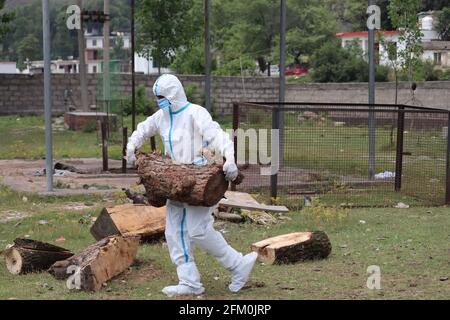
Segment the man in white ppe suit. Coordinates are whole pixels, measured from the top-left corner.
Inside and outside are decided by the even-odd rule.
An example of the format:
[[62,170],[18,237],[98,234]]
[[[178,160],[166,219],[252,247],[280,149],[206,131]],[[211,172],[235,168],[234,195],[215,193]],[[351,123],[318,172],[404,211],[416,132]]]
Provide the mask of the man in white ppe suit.
[[[182,84],[175,75],[164,74],[155,81],[153,92],[158,100],[159,110],[144,121],[138,124],[137,129],[131,136],[127,145],[127,161],[133,164],[135,160],[135,152],[143,143],[146,138],[159,134],[164,142],[165,154],[177,163],[203,165],[208,161],[202,155],[202,148],[206,147],[226,158],[223,168],[227,180],[232,181],[238,176],[238,170],[234,160],[234,146],[228,134],[222,130],[217,122],[213,121],[209,113],[205,108],[188,102]],[[251,253],[244,256],[229,245],[220,233],[213,228],[214,221],[212,213],[216,206],[210,207],[191,206],[185,203],[168,200],[166,206],[167,210],[165,234],[172,262],[176,264],[179,284],[166,287],[161,291],[168,296],[202,294],[205,290],[200,280],[200,276],[194,260],[193,249],[196,246],[215,257],[225,268],[231,272],[231,283],[228,289],[233,292],[239,291],[246,283],[257,257],[256,253]]]

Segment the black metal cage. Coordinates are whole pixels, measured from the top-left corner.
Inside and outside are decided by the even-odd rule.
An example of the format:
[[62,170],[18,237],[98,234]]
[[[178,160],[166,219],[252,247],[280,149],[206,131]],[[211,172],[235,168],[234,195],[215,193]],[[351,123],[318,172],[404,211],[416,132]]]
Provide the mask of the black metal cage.
[[[233,106],[233,129],[237,163],[246,176],[244,184],[232,188],[247,191],[253,190],[267,194],[274,198],[280,195],[286,196],[314,194],[340,195],[345,203],[345,195],[364,195],[367,203],[377,204],[369,198],[381,199],[389,194],[410,196],[425,203],[437,205],[450,204],[449,145],[448,129],[450,120],[450,112],[446,110],[403,105],[381,104],[372,105],[366,104],[318,103],[303,102],[277,103],[235,102]],[[375,119],[375,128],[371,131],[369,125],[370,116]],[[274,166],[272,154],[278,152],[278,166]],[[370,134],[375,138],[374,148],[369,148]],[[278,149],[273,149],[272,141],[279,141]],[[273,135],[272,129],[278,129],[278,138]],[[269,167],[273,168],[272,174],[265,172]]]

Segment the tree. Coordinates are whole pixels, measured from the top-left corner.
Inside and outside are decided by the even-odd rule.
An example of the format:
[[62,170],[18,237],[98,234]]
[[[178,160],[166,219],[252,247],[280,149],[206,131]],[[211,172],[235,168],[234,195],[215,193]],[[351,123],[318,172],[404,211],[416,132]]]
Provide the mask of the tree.
[[148,58],[152,57],[158,62],[159,70],[161,66],[167,66],[172,62],[176,52],[178,49],[189,44],[189,41],[199,26],[193,14],[193,10],[194,4],[193,0],[139,0],[137,3],[136,20],[137,26],[137,51]]
[[[7,33],[10,27],[10,21],[12,20],[13,16],[13,14],[11,13],[3,13],[1,14],[0,15],[0,41],[4,40],[3,39],[3,36]],[[0,0],[0,12],[2,11],[6,0]]]
[[421,6],[421,0],[411,0],[407,2],[400,0],[391,0],[388,8],[390,17],[393,27],[401,31],[399,38],[399,49],[397,52],[401,62],[401,68],[408,73],[408,78],[411,83],[414,77],[415,70],[420,62],[420,58],[423,52],[423,48],[421,42],[422,34],[417,23],[417,14],[420,10]]
[[[368,63],[364,58],[363,53],[356,38],[347,48],[342,48],[339,40],[335,38],[327,42],[315,52],[312,58],[312,69],[310,73],[312,78],[316,82],[368,82]],[[383,81],[387,81],[387,77],[388,71],[386,67],[382,66],[377,66],[376,71],[376,80],[380,82]]]
[[436,31],[439,33],[441,40],[448,41],[450,41],[450,7],[446,7],[439,13],[437,18],[438,22],[436,27]]

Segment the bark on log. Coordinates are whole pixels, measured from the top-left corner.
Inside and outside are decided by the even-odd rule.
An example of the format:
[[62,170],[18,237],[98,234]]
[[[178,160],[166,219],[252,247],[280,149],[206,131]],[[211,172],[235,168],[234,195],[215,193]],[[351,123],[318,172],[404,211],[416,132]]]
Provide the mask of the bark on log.
[[14,240],[14,245],[4,251],[6,265],[9,272],[13,274],[22,274],[31,272],[35,272],[48,269],[53,264],[57,261],[63,260],[73,256],[72,252],[63,248],[46,243],[34,240],[22,238],[18,238]]
[[252,246],[252,250],[258,253],[258,259],[262,262],[269,264],[293,263],[301,261],[326,258],[331,253],[332,247],[328,236],[322,231],[316,231],[312,232],[300,232],[282,235],[264,240],[253,244]]
[[[165,158],[163,159],[161,155],[156,153],[148,154],[138,152],[136,163],[141,182],[144,186],[146,190],[146,195],[151,205],[158,207],[165,206],[167,198],[173,200],[190,204],[196,206],[212,206],[218,203],[223,197],[228,187],[229,183],[225,178],[223,171],[222,165],[214,164],[199,166],[188,164],[173,164],[171,159]],[[244,177],[240,172],[238,177],[234,182],[237,184],[241,183]]]
[[90,231],[94,238],[98,241],[106,237],[114,235],[131,236],[139,236],[143,242],[156,240],[164,236],[166,211],[166,207],[156,208],[151,206],[130,204],[126,204],[107,208],[103,208],[99,216],[91,228]]
[[[57,279],[66,279],[72,274],[77,273],[73,278],[75,287],[79,286],[78,289],[89,291],[94,291],[100,289],[104,283],[125,270],[132,264],[136,255],[139,243],[139,237],[133,236],[127,237],[113,236],[104,239],[90,246],[81,252],[63,261],[59,261],[52,265],[48,271]],[[70,270],[69,266],[74,266]]]

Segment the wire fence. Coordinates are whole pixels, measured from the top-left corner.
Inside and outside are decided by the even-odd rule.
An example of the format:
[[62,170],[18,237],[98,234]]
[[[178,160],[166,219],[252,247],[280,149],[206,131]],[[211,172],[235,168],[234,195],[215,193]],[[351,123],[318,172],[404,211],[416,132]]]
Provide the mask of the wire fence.
[[[399,105],[340,104],[313,103],[235,103],[233,107],[233,126],[237,163],[246,177],[240,186],[232,186],[238,190],[253,191],[275,198],[298,201],[304,196],[319,195],[332,203],[363,206],[389,206],[403,200],[413,204],[434,205],[450,204],[449,151],[448,129],[450,113],[445,110]],[[376,126],[372,133],[369,132],[369,114],[375,116]],[[374,134],[375,144],[371,154],[369,144],[369,134]],[[278,152],[279,156],[278,171],[271,157]],[[270,167],[277,174],[268,175],[263,171]],[[273,133],[272,129],[278,129],[278,139]],[[279,141],[277,150],[275,146],[271,141]]]

